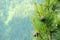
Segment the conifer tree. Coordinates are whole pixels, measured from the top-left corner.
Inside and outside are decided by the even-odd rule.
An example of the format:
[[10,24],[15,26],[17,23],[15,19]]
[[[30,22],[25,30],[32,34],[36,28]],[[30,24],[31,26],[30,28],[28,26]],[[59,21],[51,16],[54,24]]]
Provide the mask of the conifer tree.
[[45,2],[41,3],[34,2],[34,7],[35,13],[33,17],[32,18],[32,22],[34,26],[34,30],[35,30],[33,34],[33,40],[60,40],[60,20],[59,16],[60,12],[60,0],[45,0],[43,1]]

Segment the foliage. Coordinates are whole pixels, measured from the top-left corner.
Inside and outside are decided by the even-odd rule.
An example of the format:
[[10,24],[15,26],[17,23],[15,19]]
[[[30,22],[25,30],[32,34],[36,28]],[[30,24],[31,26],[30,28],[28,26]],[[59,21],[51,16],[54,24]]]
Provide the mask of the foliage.
[[[34,3],[34,7],[35,13],[33,18],[32,16],[32,22],[34,26],[35,30],[35,33],[37,30],[37,33],[35,34],[36,36],[38,32],[39,34],[38,35],[40,36],[37,36],[33,37],[33,40],[60,40],[60,20],[58,15],[60,14],[60,0],[45,0],[44,3],[37,4],[39,3],[35,2]],[[43,17],[42,18],[42,16],[43,16]],[[43,21],[42,22],[42,20],[43,20]],[[34,35],[33,34],[33,36],[34,36]]]

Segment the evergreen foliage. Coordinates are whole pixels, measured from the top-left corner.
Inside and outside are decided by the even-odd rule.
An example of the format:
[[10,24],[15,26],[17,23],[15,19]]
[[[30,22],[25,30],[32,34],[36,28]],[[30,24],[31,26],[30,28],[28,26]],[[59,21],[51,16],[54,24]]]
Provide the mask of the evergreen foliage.
[[33,32],[33,40],[60,40],[60,19],[58,15],[60,14],[60,0],[45,0],[44,3],[37,4],[39,3],[35,2],[34,1],[34,6],[35,14],[34,15],[36,16],[32,17],[32,22],[34,26],[35,32],[34,34]]

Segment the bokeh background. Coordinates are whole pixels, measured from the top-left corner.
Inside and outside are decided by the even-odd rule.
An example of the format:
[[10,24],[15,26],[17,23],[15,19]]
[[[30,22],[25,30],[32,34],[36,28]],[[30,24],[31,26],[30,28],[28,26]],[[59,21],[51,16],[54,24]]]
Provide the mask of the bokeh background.
[[[0,0],[0,40],[32,40],[32,32],[34,29],[33,25],[30,18],[33,14],[34,12],[34,5],[33,7],[34,0]],[[38,4],[40,2],[43,2],[43,0],[37,0]]]

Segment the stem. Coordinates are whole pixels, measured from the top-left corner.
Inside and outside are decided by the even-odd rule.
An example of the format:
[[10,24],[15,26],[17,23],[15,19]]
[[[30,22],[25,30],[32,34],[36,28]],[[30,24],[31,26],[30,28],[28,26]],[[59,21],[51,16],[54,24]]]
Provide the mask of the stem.
[[52,40],[52,34],[53,33],[49,32],[49,40]]

